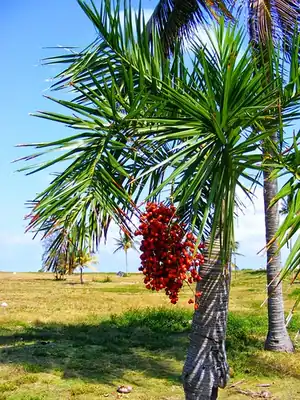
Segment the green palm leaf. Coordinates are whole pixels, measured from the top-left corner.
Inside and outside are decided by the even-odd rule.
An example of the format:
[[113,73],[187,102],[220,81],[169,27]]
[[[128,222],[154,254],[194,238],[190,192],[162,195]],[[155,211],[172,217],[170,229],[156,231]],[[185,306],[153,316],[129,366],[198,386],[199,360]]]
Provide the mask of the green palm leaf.
[[204,24],[212,17],[217,18],[221,15],[232,18],[229,8],[233,5],[234,1],[218,1],[196,0],[181,1],[161,0],[158,3],[150,19],[147,24],[148,31],[151,33],[155,26],[162,40],[165,51],[168,55],[170,49],[173,50],[178,37],[188,37],[199,24]]
[[271,206],[282,200],[289,198],[285,214],[285,218],[280,226],[274,239],[278,241],[279,250],[280,249],[287,245],[292,238],[296,238],[285,263],[281,276],[284,277],[289,273],[299,269],[300,261],[300,238],[299,234],[300,228],[300,172],[299,174],[300,156],[299,144],[300,136],[300,130],[297,135],[294,136],[293,145],[288,148],[288,151],[284,151],[282,156],[278,158],[277,163],[273,163],[274,171],[272,177],[274,179],[284,176],[288,178],[283,186],[276,196],[272,201]]
[[[80,238],[88,238],[89,248],[97,247],[102,236],[106,234],[111,219],[126,231],[133,231],[131,216],[138,213],[137,202],[146,199],[157,199],[165,191],[164,197],[171,197],[192,229],[202,238],[210,232],[212,242],[219,232],[224,265],[228,263],[234,238],[234,223],[237,185],[249,194],[253,185],[258,182],[255,176],[261,167],[262,159],[259,153],[260,143],[276,131],[278,123],[278,86],[272,82],[269,87],[260,87],[264,72],[255,67],[250,49],[242,50],[244,32],[234,27],[226,29],[223,21],[210,39],[214,45],[212,51],[202,43],[193,46],[194,61],[191,72],[187,70],[179,48],[171,60],[164,60],[163,46],[153,32],[153,47],[149,49],[142,13],[137,14],[136,32],[133,27],[131,13],[125,12],[124,28],[119,20],[119,3],[114,10],[106,1],[99,12],[92,7],[85,10],[99,30],[99,40],[71,60],[71,64],[58,78],[58,88],[63,87],[66,79],[71,80],[75,98],[71,101],[54,100],[69,110],[70,114],[39,112],[37,116],[65,124],[80,133],[54,142],[32,144],[40,152],[31,157],[40,157],[41,152],[48,156],[48,151],[59,150],[59,156],[31,168],[33,173],[64,161],[69,166],[32,202],[34,217],[28,228],[48,233],[57,222],[69,232],[80,226]],[[282,99],[282,124],[296,116],[297,97]],[[51,61],[67,62],[71,57]]]

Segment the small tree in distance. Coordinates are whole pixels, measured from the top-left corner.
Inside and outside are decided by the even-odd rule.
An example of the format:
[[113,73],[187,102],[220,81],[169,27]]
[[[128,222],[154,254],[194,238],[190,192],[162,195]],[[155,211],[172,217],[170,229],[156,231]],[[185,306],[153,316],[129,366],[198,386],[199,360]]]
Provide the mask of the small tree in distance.
[[120,238],[116,239],[115,237],[116,247],[116,248],[113,254],[121,250],[123,250],[125,254],[125,271],[127,275],[128,273],[128,250],[131,249],[138,251],[136,247],[136,242],[126,233],[125,232],[123,233],[120,232]]
[[67,273],[72,274],[76,268],[80,268],[80,281],[83,285],[83,269],[88,268],[93,269],[93,264],[97,264],[98,260],[97,257],[90,252],[87,246],[80,248],[77,238],[77,227],[76,227],[68,233],[62,228],[57,229],[52,233],[48,235],[43,239],[44,251],[42,258],[43,265],[41,269],[45,272],[54,272],[56,280],[62,280]]
[[46,272],[53,272],[56,280],[62,280],[68,271],[68,267],[67,266],[68,262],[68,258],[67,254],[68,250],[68,245],[62,231],[57,230],[50,234],[45,237],[42,241],[42,243],[44,250],[42,257],[42,266],[41,271]]
[[93,264],[97,264],[98,260],[96,256],[89,252],[88,249],[84,249],[79,251],[75,258],[75,268],[79,267],[80,271],[80,283],[82,284],[84,283],[83,278],[83,272],[84,268],[88,268],[94,270]]

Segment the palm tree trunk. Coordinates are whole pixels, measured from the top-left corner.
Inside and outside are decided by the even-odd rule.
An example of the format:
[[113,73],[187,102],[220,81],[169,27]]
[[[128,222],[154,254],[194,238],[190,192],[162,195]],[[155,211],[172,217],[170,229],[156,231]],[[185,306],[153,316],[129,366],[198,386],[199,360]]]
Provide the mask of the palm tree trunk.
[[80,266],[80,283],[83,284],[84,284],[83,277],[83,266]]
[[[268,332],[265,344],[265,349],[275,351],[286,351],[293,352],[294,348],[285,326],[284,310],[284,306],[281,283],[278,283],[278,278],[281,268],[281,263],[280,254],[276,255],[277,243],[274,241],[267,251],[267,273],[268,295]],[[274,236],[279,227],[279,209],[278,204],[271,208],[269,206],[272,199],[278,193],[278,184],[277,180],[270,180],[271,169],[264,171],[264,199],[265,225],[266,243],[268,243]],[[264,3],[266,19],[264,28],[268,34],[268,38],[272,38],[272,34],[271,1],[269,0]],[[261,84],[267,86],[271,79],[271,72],[269,69],[270,60],[269,59],[269,52],[264,47],[262,65],[266,67],[266,81]],[[254,32],[257,28],[250,23],[250,37],[254,39]],[[278,136],[275,134],[271,136],[272,143],[278,143]],[[249,2],[250,8],[258,5],[253,1]],[[268,156],[268,148],[263,150],[264,156]]]
[[[268,294],[268,332],[265,344],[265,350],[292,352],[294,351],[294,347],[288,333],[285,325],[284,306],[282,291],[282,285],[279,281],[278,278],[281,268],[281,263],[280,254],[276,254],[277,248],[277,243],[274,241],[267,251],[267,272]],[[270,180],[270,171],[264,171],[264,199],[265,217],[266,243],[268,243],[274,236],[279,226],[279,209],[278,205],[269,208],[270,200],[277,194],[278,188],[277,180]]]
[[125,261],[126,275],[128,275],[128,257],[127,250],[125,250]]
[[215,400],[218,396],[218,387],[225,387],[229,377],[229,370],[225,347],[225,342],[227,323],[229,292],[230,275],[225,273],[223,266],[220,261],[220,248],[219,243],[214,245],[211,259],[201,267],[200,275],[202,279],[197,285],[197,291],[203,292],[199,304],[199,308],[195,311],[192,324],[192,331],[190,337],[190,343],[183,371],[183,382],[186,400]]

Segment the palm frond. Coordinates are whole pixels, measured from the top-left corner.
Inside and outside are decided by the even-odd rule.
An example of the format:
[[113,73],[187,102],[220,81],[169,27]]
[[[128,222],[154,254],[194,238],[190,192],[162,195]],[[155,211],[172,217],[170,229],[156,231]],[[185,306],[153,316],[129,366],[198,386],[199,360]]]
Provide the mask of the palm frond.
[[274,8],[273,16],[274,20],[273,24],[274,26],[275,38],[283,41],[283,46],[284,50],[290,54],[292,53],[291,44],[294,34],[298,31],[299,33],[300,11],[300,5],[298,0],[274,0],[273,10]]
[[[94,26],[97,33],[97,39],[82,51],[75,54],[65,54],[48,58],[43,61],[47,64],[60,64],[68,66],[55,77],[56,81],[51,88],[57,90],[69,88],[73,91],[78,101],[87,101],[87,97],[78,95],[77,90],[73,88],[73,84],[83,84],[96,90],[105,85],[109,90],[113,82],[123,96],[125,92],[130,101],[134,101],[133,92],[125,89],[130,85],[132,90],[136,85],[143,83],[155,91],[157,78],[173,82],[179,76],[186,72],[178,67],[184,64],[177,62],[182,55],[180,47],[175,45],[172,61],[166,62],[163,49],[156,30],[151,33],[154,42],[149,47],[149,34],[145,28],[145,20],[141,6],[135,16],[125,0],[117,0],[113,6],[109,0],[105,0],[98,11],[93,1],[78,0],[79,4]],[[127,78],[125,82],[124,71]]]
[[284,220],[280,226],[274,239],[278,242],[279,249],[281,249],[289,243],[291,239],[296,238],[285,263],[285,265],[282,271],[282,278],[286,276],[288,273],[299,269],[300,263],[300,238],[299,234],[300,228],[300,175],[299,171],[300,159],[300,151],[299,147],[300,131],[295,135],[293,145],[284,154],[277,159],[277,163],[273,162],[274,171],[271,178],[275,179],[284,175],[289,177],[286,182],[272,201],[271,206],[284,199],[288,198],[288,207],[285,211],[285,216]]
[[177,0],[160,0],[157,5],[150,19],[147,24],[147,29],[151,36],[153,29],[157,29],[163,43],[165,54],[169,55],[169,51],[173,52],[177,40],[188,38],[199,24],[205,24],[212,18],[218,18],[222,15],[232,19],[231,13],[228,8],[232,5],[233,1],[218,1],[196,0],[179,1]]
[[[40,151],[24,160],[31,160],[57,150],[61,151],[59,157],[26,168],[32,173],[64,161],[69,165],[62,174],[58,174],[46,191],[42,192],[31,204],[39,218],[31,221],[29,229],[38,229],[46,232],[50,229],[49,218],[56,211],[56,220],[60,220],[63,225],[75,226],[77,225],[88,226],[91,242],[96,248],[99,244],[101,237],[106,235],[111,220],[129,231],[130,215],[136,211],[136,203],[148,182],[152,188],[157,180],[158,173],[137,184],[132,182],[132,177],[141,157],[139,153],[139,145],[132,140],[132,133],[128,128],[128,121],[138,115],[145,106],[149,93],[161,90],[156,86],[159,79],[174,85],[178,78],[186,79],[187,69],[183,64],[182,54],[178,51],[170,62],[163,62],[163,51],[158,39],[150,52],[145,30],[140,28],[145,23],[141,10],[136,18],[137,35],[134,29],[131,12],[124,10],[124,26],[120,18],[120,1],[113,9],[110,2],[104,2],[99,13],[93,4],[90,8],[86,2],[80,1],[80,4],[99,32],[99,39],[79,54],[55,57],[48,60],[49,63],[71,64],[57,78],[55,89],[62,89],[69,81],[76,97],[72,102],[48,98],[71,110],[71,115],[43,112],[36,113],[35,116],[62,123],[76,130],[80,130],[79,134],[53,142],[31,144]],[[157,148],[157,155],[162,152]],[[163,173],[165,167],[158,172]],[[51,196],[52,202],[47,201]],[[66,204],[62,209],[61,204]]]
[[[33,173],[64,161],[68,165],[32,203],[34,215],[29,227],[46,234],[58,223],[70,232],[77,227],[80,249],[88,237],[88,248],[96,247],[112,219],[127,232],[133,231],[131,215],[138,214],[137,202],[146,199],[157,199],[165,191],[172,196],[174,203],[188,220],[190,228],[197,232],[200,240],[208,230],[211,238],[220,237],[223,262],[228,265],[234,236],[234,223],[237,185],[251,193],[251,187],[258,181],[250,174],[261,169],[260,143],[276,131],[278,124],[278,88],[273,83],[266,87],[261,86],[264,72],[256,68],[250,49],[243,51],[244,32],[233,26],[226,29],[223,19],[209,36],[212,47],[202,43],[193,45],[194,62],[189,72],[179,49],[170,60],[165,60],[163,46],[154,31],[151,51],[141,11],[137,16],[134,30],[131,12],[126,14],[123,28],[119,16],[119,1],[114,9],[109,1],[104,2],[99,12],[93,7],[88,7],[86,2],[80,1],[89,17],[99,29],[99,39],[93,48],[81,53],[58,78],[59,87],[63,87],[65,79],[71,80],[75,98],[71,101],[56,100],[69,114],[39,112],[37,116],[65,124],[77,133],[54,142],[33,144],[40,154],[59,149],[59,156],[32,167]],[[298,98],[295,93],[291,99],[287,96],[282,99],[282,125],[297,115],[296,106]],[[64,62],[70,57],[58,59]]]
[[[167,119],[159,115],[139,121],[152,127],[148,132],[146,127],[141,130],[142,141],[148,141],[148,145],[155,149],[162,143],[176,140],[179,144],[173,148],[171,154],[165,156],[162,162],[141,174],[141,178],[163,165],[170,165],[174,169],[149,196],[153,196],[159,193],[173,181],[176,185],[173,196],[178,199],[178,207],[183,207],[193,199],[189,213],[194,219],[200,210],[202,214],[201,223],[198,227],[199,235],[203,235],[209,216],[213,215],[211,225],[211,237],[215,237],[218,231],[222,231],[222,250],[227,258],[232,244],[235,197],[235,189],[238,184],[245,186],[245,180],[249,181],[249,188],[255,183],[246,171],[259,169],[263,158],[254,150],[259,150],[261,140],[266,139],[277,127],[278,120],[272,117],[262,130],[261,122],[273,113],[277,90],[261,88],[261,75],[253,69],[253,61],[249,52],[241,53],[243,34],[234,28],[224,31],[222,23],[217,33],[217,45],[213,54],[202,45],[194,48],[196,60],[188,87],[172,88],[162,85],[162,93],[174,108],[180,110],[177,118]],[[205,192],[208,186],[209,191],[205,201],[199,201]],[[258,134],[252,129],[255,124],[262,133]],[[165,112],[169,112],[167,101],[163,107]]]
[[265,0],[248,0],[248,24],[249,28],[250,40],[256,44],[261,42],[265,44],[271,39],[272,29],[271,20],[272,16],[271,15],[270,2]]
[[265,45],[271,40],[273,40],[277,46],[279,43],[285,54],[291,54],[293,51],[291,44],[294,35],[299,29],[300,8],[298,0],[276,0],[272,1],[266,0],[248,0],[248,21],[250,40],[257,46],[259,43]]

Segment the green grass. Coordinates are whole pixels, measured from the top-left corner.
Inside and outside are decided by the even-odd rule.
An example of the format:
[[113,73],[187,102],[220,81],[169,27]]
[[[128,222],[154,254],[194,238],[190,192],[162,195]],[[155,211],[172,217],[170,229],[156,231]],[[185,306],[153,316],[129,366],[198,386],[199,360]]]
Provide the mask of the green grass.
[[101,280],[97,279],[93,279],[93,282],[102,283],[110,283],[112,282],[112,278],[110,276],[106,276],[105,278]]
[[[110,293],[124,294],[129,293],[143,293],[145,290],[145,288],[128,285],[129,286],[123,287],[107,287],[101,288],[101,291],[105,293],[105,292]],[[152,291],[151,293],[153,293]]]
[[300,288],[295,288],[289,295],[289,297],[295,299],[299,297],[300,295]]
[[[133,275],[125,279],[110,276],[112,282],[104,282],[105,276],[90,274],[85,285],[74,285],[78,277],[71,277],[65,282],[58,283],[51,280],[51,276],[40,274],[19,274],[15,276],[1,273],[0,288],[2,296],[9,306],[1,311],[0,338],[0,399],[18,400],[23,399],[115,399],[118,384],[129,384],[134,387],[129,399],[136,400],[178,400],[183,398],[180,377],[188,343],[192,310],[186,301],[191,294],[185,290],[180,304],[172,307],[163,294],[152,293],[143,289],[140,275]],[[272,383],[271,391],[280,399],[300,399],[300,359],[298,351],[292,355],[263,352],[263,344],[267,328],[266,309],[259,306],[264,298],[264,277],[263,273],[239,272],[233,280],[231,295],[231,309],[228,322],[227,349],[233,382],[245,379],[244,387],[257,391],[257,383]],[[237,394],[232,388],[220,392],[220,399],[244,399],[245,395]],[[293,338],[300,326],[300,319],[297,312],[291,323],[290,332]],[[294,296],[290,297],[287,282],[284,290],[287,295],[287,310],[294,303]]]

